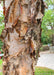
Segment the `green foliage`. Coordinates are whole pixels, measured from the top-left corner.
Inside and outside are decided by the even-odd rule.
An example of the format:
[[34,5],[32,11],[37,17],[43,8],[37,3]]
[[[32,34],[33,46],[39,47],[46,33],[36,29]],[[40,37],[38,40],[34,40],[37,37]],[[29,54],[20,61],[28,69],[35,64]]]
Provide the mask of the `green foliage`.
[[4,28],[4,24],[2,25],[0,25],[0,36],[2,32],[2,31]]
[[[0,13],[0,36],[2,32],[2,31],[4,28],[4,23],[2,22],[4,18],[4,17],[1,11],[0,10],[1,15]],[[3,43],[0,39],[0,50],[3,54],[2,49]]]
[[49,5],[53,5],[54,4],[54,0],[45,0],[45,1],[49,7]]
[[[2,10],[0,12],[0,36],[2,32],[2,31],[4,28],[4,21],[3,23],[4,19],[4,16]],[[2,49],[3,43],[0,38],[0,50],[3,54]],[[2,6],[2,3],[1,4]]]
[[52,9],[45,11],[45,15],[44,15],[42,24],[50,26],[53,26],[54,24],[54,10],[50,10]]
[[1,53],[3,53],[2,49],[3,43],[0,39],[0,49]]
[[0,11],[0,24],[2,24],[2,22],[4,19],[4,15],[2,13],[4,12]]
[[0,36],[1,34],[1,33],[4,28],[4,21],[3,23],[4,19],[4,16],[2,11],[0,11]]
[[[52,34],[54,34],[54,29],[53,31],[54,27],[54,0],[44,0],[47,4],[48,5],[48,9],[46,9],[45,14],[43,18],[42,25],[41,24],[42,31],[41,40],[43,44],[46,44],[51,43],[52,39]],[[51,28],[51,29],[50,30],[50,28]]]
[[52,37],[52,32],[49,30],[44,31],[46,30],[42,31],[41,38],[42,43],[45,44],[51,43],[52,40],[51,35]]
[[43,16],[42,26],[41,24],[42,31],[41,40],[43,44],[46,44],[51,43],[52,39],[52,35],[54,32],[54,30],[50,29],[53,27],[54,27],[54,12],[51,8],[50,10],[46,10],[45,13],[44,18]]

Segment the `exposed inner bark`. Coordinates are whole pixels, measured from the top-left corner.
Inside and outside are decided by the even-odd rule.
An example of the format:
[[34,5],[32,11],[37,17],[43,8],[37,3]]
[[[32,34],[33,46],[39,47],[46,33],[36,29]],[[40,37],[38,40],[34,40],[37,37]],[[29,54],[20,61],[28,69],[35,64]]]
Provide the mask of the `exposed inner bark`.
[[4,54],[3,65],[3,75],[34,75],[35,63],[37,63],[37,61],[39,54],[39,49],[41,45],[40,41],[41,33],[41,26],[42,18],[44,14],[45,5],[44,4],[43,0],[5,0],[5,10],[4,8],[5,12],[5,28],[2,33],[1,37],[3,38],[4,43],[3,50]]

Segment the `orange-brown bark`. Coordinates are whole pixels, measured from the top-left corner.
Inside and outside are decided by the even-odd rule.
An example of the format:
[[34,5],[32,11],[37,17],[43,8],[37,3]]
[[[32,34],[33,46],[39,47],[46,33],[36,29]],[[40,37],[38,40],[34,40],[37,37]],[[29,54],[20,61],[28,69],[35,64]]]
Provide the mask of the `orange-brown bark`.
[[39,52],[40,44],[41,44],[40,41],[40,37],[41,31],[40,33],[41,28],[40,30],[42,18],[44,14],[45,5],[44,4],[43,0],[5,0],[5,9],[6,7],[5,16],[5,22],[6,26],[5,24],[5,29],[4,29],[1,37],[4,39],[4,47],[3,49],[4,53],[3,68],[3,75],[34,75],[34,69],[33,67],[35,66],[34,61],[38,62],[37,61]]

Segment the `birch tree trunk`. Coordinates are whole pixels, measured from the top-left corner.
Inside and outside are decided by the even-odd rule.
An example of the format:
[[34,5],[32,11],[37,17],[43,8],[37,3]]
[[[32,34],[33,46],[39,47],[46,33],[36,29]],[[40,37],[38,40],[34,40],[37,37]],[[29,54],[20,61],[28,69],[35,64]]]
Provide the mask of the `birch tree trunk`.
[[35,65],[37,62],[37,61],[39,54],[39,50],[41,45],[40,41],[41,35],[41,26],[42,18],[44,14],[45,4],[43,1],[44,0],[4,0],[3,2],[4,4],[4,8],[3,6],[4,11],[3,11],[5,18],[5,28],[2,33],[1,36],[3,39],[4,44],[3,49],[4,54],[3,65],[3,75],[34,75]]

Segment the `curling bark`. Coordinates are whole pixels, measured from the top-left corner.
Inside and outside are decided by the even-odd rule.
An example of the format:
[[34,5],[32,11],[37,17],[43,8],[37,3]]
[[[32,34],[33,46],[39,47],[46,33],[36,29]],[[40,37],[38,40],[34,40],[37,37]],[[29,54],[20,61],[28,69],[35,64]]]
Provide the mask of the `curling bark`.
[[5,28],[2,33],[1,36],[2,40],[3,38],[4,43],[3,50],[4,54],[3,65],[3,75],[34,75],[35,63],[37,63],[37,61],[39,54],[39,50],[41,45],[40,41],[41,37],[41,26],[42,18],[44,14],[45,6],[45,2],[44,4],[43,0],[4,0],[4,11],[3,11],[5,18]]

